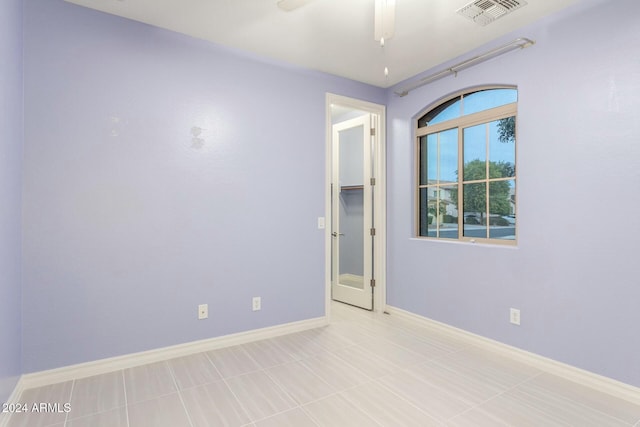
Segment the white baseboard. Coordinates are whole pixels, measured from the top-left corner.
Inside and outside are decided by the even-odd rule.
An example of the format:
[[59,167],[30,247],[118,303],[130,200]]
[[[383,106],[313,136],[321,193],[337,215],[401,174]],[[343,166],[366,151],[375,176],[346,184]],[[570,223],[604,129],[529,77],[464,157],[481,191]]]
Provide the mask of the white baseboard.
[[26,374],[22,376],[12,396],[17,400],[23,390],[106,373],[114,371],[189,355],[197,353],[279,336],[324,326],[328,324],[328,320],[325,316],[317,318],[300,321],[228,335],[162,348],[105,359],[44,371]]
[[386,310],[389,314],[459,339],[463,339],[471,344],[502,354],[511,358],[533,366],[541,370],[625,400],[640,406],[640,388],[588,371],[533,353],[445,324],[404,310],[387,305]]

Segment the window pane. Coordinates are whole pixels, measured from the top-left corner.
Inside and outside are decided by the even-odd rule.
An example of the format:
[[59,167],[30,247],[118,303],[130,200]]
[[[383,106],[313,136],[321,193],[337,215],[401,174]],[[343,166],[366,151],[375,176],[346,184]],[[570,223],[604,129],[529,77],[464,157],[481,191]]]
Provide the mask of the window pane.
[[461,97],[457,97],[442,104],[441,104],[427,113],[418,120],[418,128],[420,128],[439,123],[452,119],[457,118],[461,116]]
[[437,134],[432,134],[420,138],[420,185],[425,185],[436,182],[437,178]]
[[447,238],[458,239],[458,222],[457,199],[457,185],[452,186],[432,187],[420,189],[420,208],[421,215],[419,228],[420,236]]
[[490,182],[489,187],[489,205],[490,219],[489,224],[490,226],[489,237],[492,238],[515,240],[515,228],[516,224],[515,211],[515,180],[509,180],[505,181]]
[[463,100],[464,110],[463,114],[466,115],[512,103],[517,101],[517,89],[491,89],[489,90],[483,90],[464,95]]
[[458,239],[458,221],[457,198],[457,185],[451,186],[441,186],[438,191],[439,198],[438,225],[439,237],[442,238]]
[[439,188],[435,187],[436,188],[430,188],[428,192],[427,209],[427,216],[429,231],[430,231],[429,236],[437,236],[437,231],[441,213],[438,209],[438,198]]
[[436,223],[433,220],[433,216],[429,212],[429,204],[434,197],[430,197],[435,188],[421,188],[420,191],[420,207],[419,230],[419,236],[437,237]]
[[511,177],[515,177],[515,116],[497,120],[489,123],[489,136],[490,178]]
[[457,182],[458,158],[458,129],[454,128],[439,133],[440,165],[440,173],[438,178],[440,183],[452,183]]
[[463,236],[468,237],[487,238],[486,213],[486,183],[482,183],[464,184],[463,189],[463,201],[464,223]]
[[463,148],[464,152],[463,156],[464,166],[463,180],[468,181],[486,179],[486,134],[487,124],[481,124],[476,126],[463,129]]

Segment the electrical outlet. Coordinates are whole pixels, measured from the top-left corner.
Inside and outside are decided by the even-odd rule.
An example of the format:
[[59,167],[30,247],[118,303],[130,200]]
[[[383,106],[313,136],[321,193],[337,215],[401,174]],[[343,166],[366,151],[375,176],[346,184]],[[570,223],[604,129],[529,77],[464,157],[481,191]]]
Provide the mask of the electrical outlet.
[[520,315],[520,311],[519,309],[511,308],[510,311],[510,323],[511,323],[515,325],[520,325],[520,321],[521,319]]
[[261,310],[261,297],[253,297],[252,302],[252,309],[253,311],[257,311]]
[[200,304],[202,305],[198,305],[198,319],[200,320],[207,319],[208,317],[208,304]]

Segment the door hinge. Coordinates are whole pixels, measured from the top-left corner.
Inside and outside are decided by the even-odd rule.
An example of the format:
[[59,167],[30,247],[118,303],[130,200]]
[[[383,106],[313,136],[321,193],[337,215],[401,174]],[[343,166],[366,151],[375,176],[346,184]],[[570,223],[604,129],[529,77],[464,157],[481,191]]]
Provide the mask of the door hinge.
[[376,180],[375,178],[370,178],[370,185],[375,186]]
[[375,136],[376,135],[376,131],[375,128],[371,128],[370,130],[370,134],[371,136]]
[[372,288],[376,286],[376,282],[375,279],[372,278],[370,282],[370,285]]
[[371,236],[375,236],[376,234],[376,230],[375,228],[371,228],[370,230],[370,234]]

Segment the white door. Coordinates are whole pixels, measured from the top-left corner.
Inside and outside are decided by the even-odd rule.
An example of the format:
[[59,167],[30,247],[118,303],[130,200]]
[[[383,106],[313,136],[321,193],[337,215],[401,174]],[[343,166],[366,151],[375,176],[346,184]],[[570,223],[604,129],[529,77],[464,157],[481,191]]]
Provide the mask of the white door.
[[331,224],[332,246],[331,287],[332,299],[370,310],[373,310],[373,241],[375,232],[373,228],[373,212],[374,198],[372,177],[374,146],[374,114],[365,114],[361,116],[333,125],[332,148],[332,213]]

